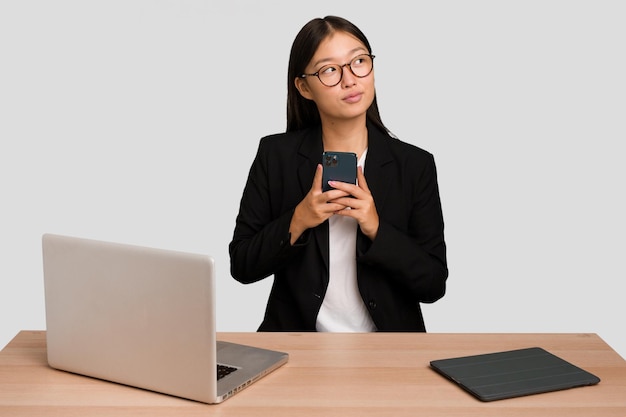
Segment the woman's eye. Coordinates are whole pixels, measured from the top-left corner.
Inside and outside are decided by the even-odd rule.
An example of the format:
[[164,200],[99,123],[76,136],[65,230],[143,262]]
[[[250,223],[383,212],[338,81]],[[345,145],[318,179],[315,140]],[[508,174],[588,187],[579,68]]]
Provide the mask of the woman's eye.
[[351,65],[356,66],[358,66],[363,65],[363,64],[365,60],[364,58],[358,58],[354,60]]

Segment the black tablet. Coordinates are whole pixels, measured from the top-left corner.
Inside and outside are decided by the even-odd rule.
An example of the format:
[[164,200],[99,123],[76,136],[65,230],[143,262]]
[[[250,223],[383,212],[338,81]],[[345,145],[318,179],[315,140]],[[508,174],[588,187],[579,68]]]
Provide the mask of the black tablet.
[[583,386],[598,384],[601,380],[596,376],[574,365],[539,347],[532,347],[523,349],[430,361],[431,368],[457,384],[480,400],[485,401],[490,401],[560,390]]

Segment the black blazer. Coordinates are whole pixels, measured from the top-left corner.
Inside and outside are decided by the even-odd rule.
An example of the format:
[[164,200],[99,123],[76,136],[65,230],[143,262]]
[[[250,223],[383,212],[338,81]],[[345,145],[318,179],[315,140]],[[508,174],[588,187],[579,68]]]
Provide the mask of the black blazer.
[[[358,289],[379,331],[426,331],[419,303],[432,303],[444,295],[448,276],[443,220],[434,159],[430,153],[392,137],[368,123],[368,149],[364,173],[375,202],[380,221],[377,236],[373,242],[358,230],[356,250]],[[264,318],[258,331],[315,331],[316,318],[328,284],[328,221],[306,231],[294,245],[290,245],[289,226],[295,207],[310,190],[317,164],[321,162],[323,147],[320,127],[306,130],[262,137],[242,197],[233,237],[229,247],[232,277],[243,283],[251,283],[275,275]]]

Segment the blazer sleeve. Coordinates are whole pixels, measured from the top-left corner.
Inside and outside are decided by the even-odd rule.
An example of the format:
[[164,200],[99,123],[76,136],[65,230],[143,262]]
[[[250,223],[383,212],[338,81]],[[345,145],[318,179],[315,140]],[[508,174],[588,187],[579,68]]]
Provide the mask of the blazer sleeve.
[[[400,226],[396,219],[403,216],[388,216],[384,211],[380,215],[380,223],[376,240],[363,244],[357,254],[358,261],[383,271],[384,279],[392,280],[411,294],[419,302],[433,302],[441,298],[445,293],[448,274],[444,236],[444,225],[435,164],[433,156],[428,153],[428,158],[424,158],[420,171],[411,173],[412,191],[406,209],[395,207],[393,209],[408,213],[407,218]],[[398,204],[396,199],[393,204]]]
[[267,138],[262,138],[257,153],[251,166],[246,184],[241,199],[232,240],[229,245],[231,275],[241,283],[251,283],[267,277],[272,274],[289,260],[298,255],[309,234],[304,235],[295,246],[290,244],[289,228],[295,205],[288,208],[276,208],[271,205],[272,200],[279,200],[273,194],[281,177],[285,177],[285,172],[277,172],[275,166],[285,166],[272,158],[273,165],[269,164],[270,160],[269,155],[277,156],[268,143]]

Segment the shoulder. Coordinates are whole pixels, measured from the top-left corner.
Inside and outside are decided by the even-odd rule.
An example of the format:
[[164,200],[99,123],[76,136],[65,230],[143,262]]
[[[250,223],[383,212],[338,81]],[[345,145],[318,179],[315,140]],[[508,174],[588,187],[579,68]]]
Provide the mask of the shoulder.
[[404,141],[394,136],[390,135],[388,139],[390,146],[396,153],[401,155],[405,155],[410,158],[416,158],[421,160],[425,160],[432,159],[433,157],[432,153],[425,149],[413,144]]
[[388,158],[394,160],[404,166],[422,166],[431,164],[434,160],[433,154],[427,150],[414,144],[405,141],[390,133],[377,130],[375,134],[370,137],[371,144],[374,148],[376,153],[380,153],[383,158]]
[[321,128],[312,128],[303,130],[269,135],[261,138],[257,153],[257,159],[276,162],[289,165],[300,165],[306,162],[319,162],[322,152]]
[[293,152],[300,148],[308,133],[308,131],[297,131],[293,132],[288,132],[271,134],[261,138],[259,142],[259,153],[268,152]]
[[261,138],[260,143],[265,146],[274,146],[291,145],[295,143],[301,143],[302,140],[310,134],[310,130],[301,130],[299,131],[276,133],[265,136]]

